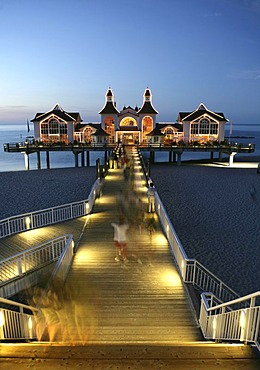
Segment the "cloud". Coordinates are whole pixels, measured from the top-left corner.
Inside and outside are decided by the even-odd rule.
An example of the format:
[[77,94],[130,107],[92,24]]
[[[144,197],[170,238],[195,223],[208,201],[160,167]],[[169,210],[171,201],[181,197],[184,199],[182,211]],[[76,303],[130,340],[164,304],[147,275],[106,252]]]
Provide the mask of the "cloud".
[[236,70],[238,71],[234,71],[229,74],[228,77],[232,79],[245,80],[255,80],[260,79],[260,70]]
[[223,15],[222,14],[218,12],[214,12],[212,13],[206,13],[202,14],[202,17],[208,18],[209,17],[213,17],[211,18],[215,17],[219,17]]

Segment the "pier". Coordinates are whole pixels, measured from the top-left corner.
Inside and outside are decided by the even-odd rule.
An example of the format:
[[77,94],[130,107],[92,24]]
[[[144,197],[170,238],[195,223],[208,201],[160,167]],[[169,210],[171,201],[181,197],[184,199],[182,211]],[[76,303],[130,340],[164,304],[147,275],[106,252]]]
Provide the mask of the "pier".
[[[65,279],[65,287],[72,288],[76,305],[81,315],[80,327],[76,325],[72,316],[66,323],[66,336],[59,328],[55,333],[54,340],[50,342],[48,337],[41,341],[36,340],[33,326],[27,339],[30,343],[8,341],[4,340],[7,330],[0,329],[0,361],[1,369],[8,369],[18,362],[21,370],[30,367],[35,368],[54,369],[58,366],[66,366],[72,368],[99,369],[113,368],[124,369],[155,369],[160,368],[185,370],[193,367],[199,370],[220,368],[224,370],[240,368],[255,370],[259,368],[260,359],[256,351],[250,346],[244,344],[246,337],[240,336],[240,340],[215,343],[216,337],[205,338],[200,325],[205,318],[199,320],[194,302],[197,296],[197,289],[190,289],[186,282],[194,267],[191,260],[187,260],[184,251],[176,249],[178,238],[174,239],[166,216],[163,211],[163,205],[156,198],[156,212],[152,214],[147,212],[147,179],[144,174],[141,159],[133,146],[128,152],[129,158],[134,157],[134,182],[126,182],[121,168],[109,169],[106,178],[102,180],[100,191],[93,190],[94,203],[89,199],[75,206],[73,211],[60,212],[67,220],[58,220],[54,210],[48,211],[50,218],[47,222],[47,212],[43,212],[46,225],[38,228],[36,222],[42,217],[38,214],[21,216],[21,221],[0,223],[1,235],[1,260],[5,259],[5,267],[9,257],[14,257],[18,252],[17,246],[24,252],[35,245],[64,234],[73,234],[74,251]],[[127,257],[128,261],[115,262],[115,249],[111,222],[116,222],[122,211],[122,204],[130,226]],[[210,282],[212,292],[217,285],[217,280],[212,284],[213,276],[207,275],[198,262],[200,280]],[[149,232],[139,217],[143,214],[145,222],[153,217],[155,222],[154,232]],[[122,202],[122,196],[132,189],[136,196],[135,201]],[[14,278],[0,284],[1,292],[9,284],[14,288]],[[222,282],[222,291],[231,296],[232,292]],[[71,212],[80,213],[80,208],[86,214],[76,217]],[[253,322],[257,325],[260,317],[255,313]],[[20,233],[17,224],[28,229]],[[198,279],[192,274],[193,284]],[[28,277],[32,273],[28,272],[24,276]],[[5,231],[10,236],[3,236]]]
[[[21,153],[24,155],[25,163],[25,169],[30,170],[30,154],[36,153],[37,157],[37,169],[41,169],[41,154],[45,152],[46,158],[46,167],[47,169],[51,168],[51,162],[50,153],[61,152],[65,151],[74,154],[74,159],[75,167],[79,167],[90,166],[91,152],[104,152],[104,163],[106,162],[112,152],[117,146],[117,144],[95,144],[87,145],[82,143],[77,145],[51,145],[47,144],[43,145],[22,143],[6,143],[4,146],[4,151],[8,153]],[[216,160],[216,155],[218,161],[222,161],[223,155],[227,155],[229,158],[229,165],[232,166],[234,160],[234,156],[238,153],[244,153],[242,154],[253,153],[255,150],[255,144],[250,144],[244,145],[237,143],[229,143],[231,144],[219,145],[204,144],[200,145],[196,144],[192,145],[175,145],[155,144],[135,145],[140,151],[149,153],[149,160],[150,164],[155,163],[155,153],[160,152],[164,152],[168,153],[168,162],[181,165],[182,155],[184,152],[195,153],[209,153],[209,160]]]

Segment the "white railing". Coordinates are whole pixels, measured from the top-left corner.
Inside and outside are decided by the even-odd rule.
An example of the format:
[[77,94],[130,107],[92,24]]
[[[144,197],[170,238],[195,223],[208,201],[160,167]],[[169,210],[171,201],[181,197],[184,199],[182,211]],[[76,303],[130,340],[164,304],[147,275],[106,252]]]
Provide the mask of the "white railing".
[[[19,303],[11,300],[0,297],[0,304],[3,308],[0,308],[0,340],[23,340],[36,339],[36,329],[37,321],[35,315],[38,311],[38,308]],[[58,260],[47,285],[46,289],[48,289],[54,279],[59,279],[59,281],[65,281],[68,272],[73,258],[73,250],[74,244],[72,239],[72,235],[66,235],[63,237],[66,242],[62,249],[58,246],[50,249],[48,243],[46,243],[46,252],[53,261]],[[35,247],[35,253],[39,251],[39,247]],[[39,267],[41,267],[41,262],[39,261]],[[42,262],[44,264],[45,256]],[[23,312],[25,308],[27,312]],[[52,244],[53,240],[49,242]]]
[[[239,340],[247,342],[254,342],[260,351],[259,321],[260,323],[260,299],[256,300],[260,296],[259,292],[252,294],[252,295],[240,298],[238,294],[234,291],[196,260],[188,258],[162,203],[159,197],[158,193],[155,194],[155,206],[158,216],[167,238],[173,255],[176,261],[177,267],[185,283],[190,283],[202,292],[211,292],[202,294],[202,298],[200,316],[200,324],[204,335],[206,339],[227,340]],[[246,318],[246,325],[241,318]],[[220,314],[217,310],[222,310]]]
[[19,303],[13,301],[8,299],[0,298],[0,304],[7,306],[15,306],[16,310],[12,310],[5,308],[0,308],[0,340],[28,340],[36,338],[36,319],[34,315],[24,312],[24,309],[31,312],[37,312],[36,308]]
[[[35,280],[39,279],[37,271],[61,258],[66,251],[65,257],[70,261],[64,265],[68,265],[72,259],[73,253],[74,243],[71,235],[63,235],[28,249],[15,255],[0,261],[0,295],[3,297],[8,297],[15,294],[24,287],[25,283],[27,288],[31,284],[35,284]],[[35,277],[30,277],[33,272]],[[27,277],[24,280],[23,277]]]
[[96,197],[98,197],[100,193],[102,182],[98,178],[94,184],[89,195],[88,199],[76,202],[55,207],[33,212],[11,217],[0,221],[0,238],[2,238],[18,233],[30,230],[57,223],[84,216],[90,213],[94,204]]
[[175,259],[180,273],[185,283],[191,283],[203,292],[210,291],[223,301],[237,298],[240,296],[199,262],[197,260],[188,258],[184,249],[169,218],[157,192],[155,198],[155,205],[158,216],[167,238],[173,255]]
[[250,342],[256,343],[259,349],[260,335],[259,329],[260,321],[260,308],[259,304],[260,292],[258,292],[227,302],[220,304],[218,299],[211,293],[202,293],[200,316],[199,321],[203,334],[206,339],[211,339],[235,341]]
[[42,268],[44,266],[48,263],[55,261],[58,259],[68,242],[72,244],[72,235],[64,235],[25,250],[15,255],[0,261],[0,286],[14,279],[21,277],[26,274],[36,269]]

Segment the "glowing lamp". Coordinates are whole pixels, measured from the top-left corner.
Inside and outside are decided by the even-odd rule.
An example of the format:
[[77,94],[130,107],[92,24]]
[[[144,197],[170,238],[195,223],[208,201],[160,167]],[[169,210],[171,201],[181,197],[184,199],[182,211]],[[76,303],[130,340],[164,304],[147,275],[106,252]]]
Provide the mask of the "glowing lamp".
[[4,312],[1,310],[0,313],[0,328],[2,328],[5,324]]
[[242,310],[240,316],[240,327],[243,329],[245,325],[245,319],[246,315],[245,310]]
[[29,317],[28,322],[28,326],[29,330],[32,330],[33,324],[32,319],[33,318]]
[[27,230],[30,229],[31,224],[31,220],[30,217],[26,217],[25,220],[26,228]]

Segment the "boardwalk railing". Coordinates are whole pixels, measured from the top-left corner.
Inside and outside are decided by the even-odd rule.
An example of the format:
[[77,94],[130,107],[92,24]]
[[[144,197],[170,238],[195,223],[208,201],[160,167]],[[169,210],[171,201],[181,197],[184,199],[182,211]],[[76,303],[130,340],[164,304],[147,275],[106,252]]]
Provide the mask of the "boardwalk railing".
[[0,221],[0,238],[2,238],[18,233],[65,221],[79,217],[85,216],[90,213],[93,207],[95,199],[99,196],[102,184],[101,179],[97,179],[93,186],[89,195],[88,199],[76,202],[55,207],[33,212],[11,217]]
[[[1,304],[0,313],[0,340],[27,340],[36,338],[36,317],[31,312],[37,312],[36,308],[12,301],[13,300],[5,299],[0,297],[0,306]],[[13,307],[13,309],[3,308],[2,306],[9,307]],[[27,312],[23,312],[25,308]]]
[[258,292],[245,297],[240,298],[239,295],[213,274],[209,270],[196,260],[188,258],[172,224],[160,199],[157,192],[155,198],[155,205],[158,216],[167,238],[173,255],[180,273],[185,283],[190,283],[202,293],[200,316],[200,324],[205,338],[219,340],[236,340],[240,341],[253,342],[260,348],[259,344],[260,340],[259,328],[260,318],[260,293]]
[[[72,235],[64,235],[64,236],[50,241],[30,249],[27,255],[23,259],[24,265],[28,268],[27,273],[33,271],[36,266],[31,266],[38,263],[38,268],[42,267],[48,262],[57,262],[47,286],[47,290],[51,283],[55,278],[61,281],[65,280],[71,264],[73,256],[73,247],[74,245]],[[7,299],[0,297],[0,340],[27,340],[36,338],[36,327],[37,323],[34,315],[38,310],[37,308],[23,304]],[[15,278],[10,276],[10,279],[7,278],[8,273],[5,274],[6,283],[11,282]],[[20,263],[20,255],[17,255],[17,266],[22,266]],[[22,274],[27,272],[21,270],[21,274],[16,276],[19,280]],[[1,266],[1,270],[6,268],[5,264],[4,266]]]
[[[56,270],[58,267],[62,278],[64,274],[66,274],[73,256],[74,243],[71,235],[64,235],[45,242],[5,259],[0,261],[0,296],[4,297],[8,297],[15,294],[24,288],[28,286],[33,280],[32,276],[29,279],[29,274],[38,270],[53,262],[59,260],[62,269],[57,265]],[[25,280],[21,279],[26,276]],[[64,256],[64,251],[66,252]]]
[[260,291],[228,302],[219,304],[219,300],[211,293],[202,293],[200,316],[199,320],[203,334],[206,339],[231,340],[238,340],[244,342],[255,342],[259,350],[260,334],[259,335],[260,316]]
[[184,249],[169,218],[163,205],[157,193],[156,192],[155,203],[156,209],[162,226],[166,235],[172,251],[174,257],[177,263],[178,268],[184,282],[191,283],[202,292],[211,292],[218,297],[221,301],[225,301],[237,298],[240,296],[199,262],[197,260],[188,258]]

